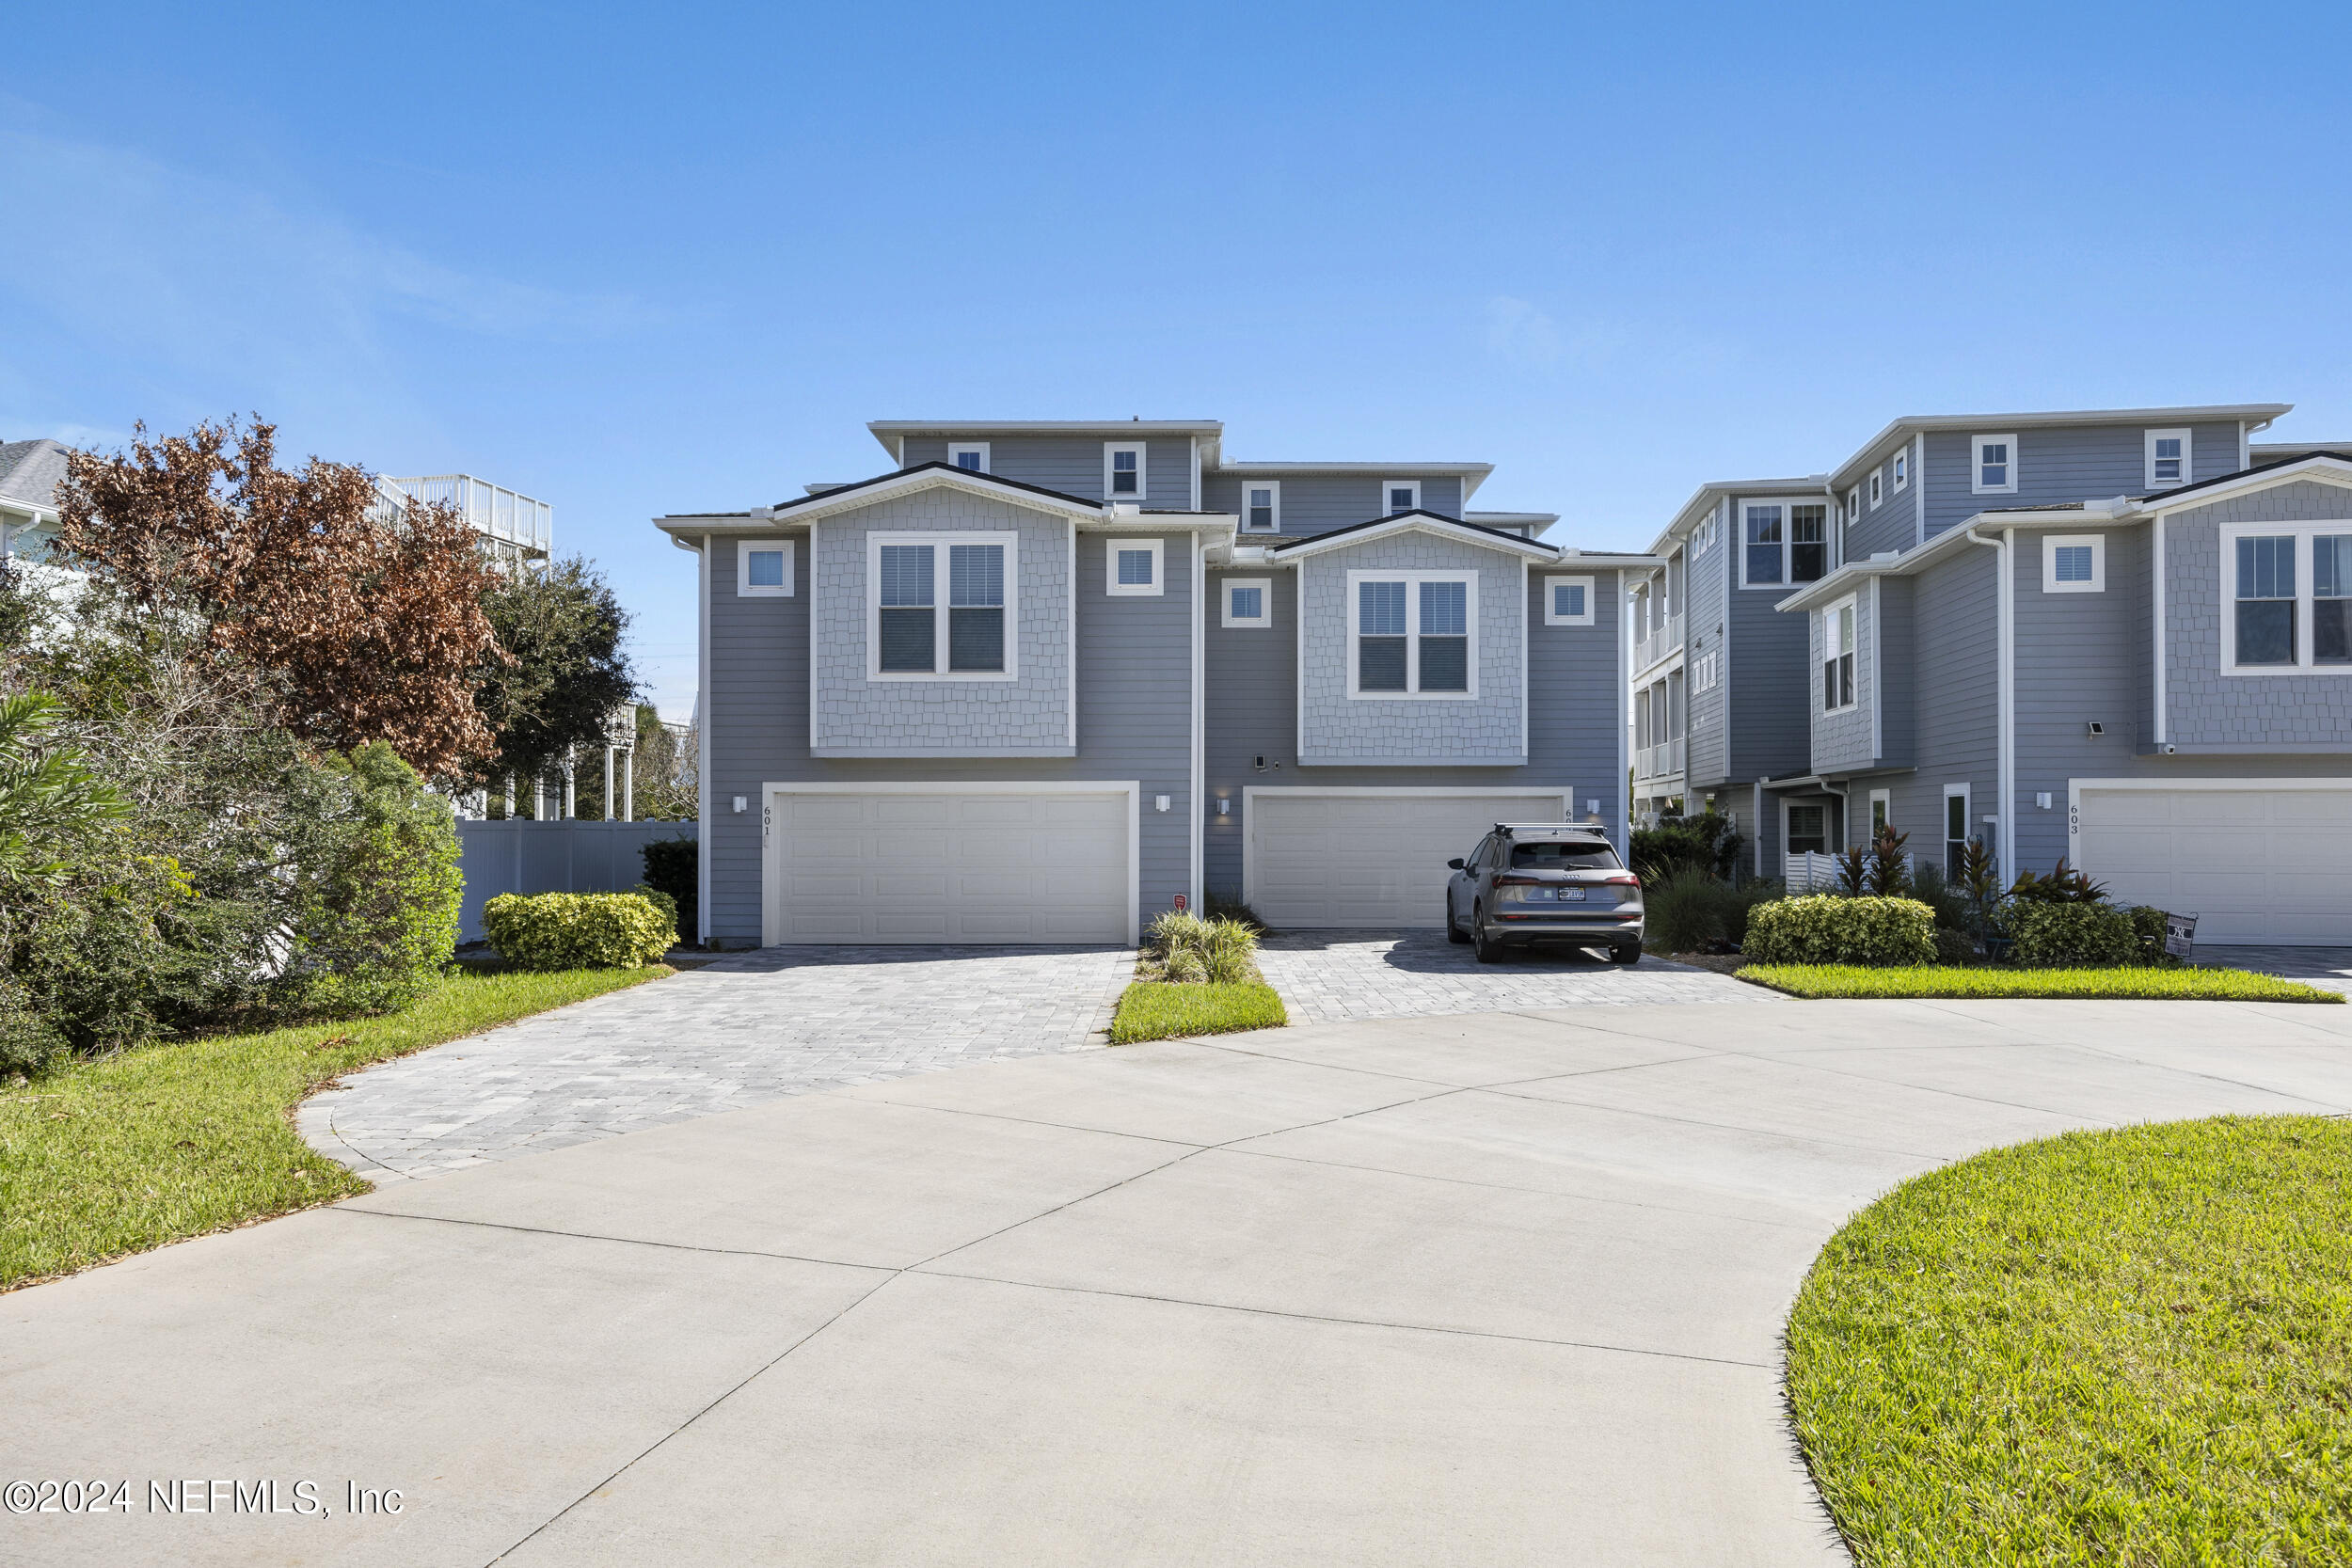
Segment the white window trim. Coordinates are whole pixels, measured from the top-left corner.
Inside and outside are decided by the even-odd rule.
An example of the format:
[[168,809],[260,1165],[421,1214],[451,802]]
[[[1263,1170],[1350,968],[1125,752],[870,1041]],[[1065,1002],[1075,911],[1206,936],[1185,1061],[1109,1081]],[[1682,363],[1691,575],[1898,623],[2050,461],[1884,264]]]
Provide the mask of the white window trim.
[[[1263,578],[1228,578],[1222,581],[1221,626],[1230,628],[1268,628],[1272,623],[1271,610],[1272,603],[1271,579]],[[1232,610],[1233,590],[1256,588],[1261,594],[1259,616],[1254,617],[1236,617]]]
[[[1010,531],[872,531],[866,534],[866,677],[869,681],[1009,681],[1018,679],[1018,533]],[[993,545],[1004,546],[1005,670],[951,672],[946,667],[949,655],[949,545]],[[880,667],[880,554],[883,545],[930,545],[937,547],[933,558],[934,671],[882,672]]]
[[953,441],[947,444],[947,461],[950,467],[961,467],[955,461],[960,451],[976,451],[980,459],[978,470],[965,470],[986,473],[991,471],[990,442]]
[[1893,827],[1891,798],[1891,789],[1879,788],[1868,791],[1867,808],[1869,814],[1866,818],[1866,827],[1870,831],[1871,836],[1868,842],[1875,843],[1879,826],[1877,807],[1884,805],[1884,826]]
[[1909,479],[1909,454],[1906,449],[1898,449],[1891,456],[1889,463],[1891,477],[1891,490],[1898,495],[1907,489]]
[[1691,534],[1692,544],[1692,554],[1694,558],[1704,554],[1713,546],[1717,531],[1717,515],[1712,510],[1694,525]]
[[1817,853],[1833,853],[1827,814],[1829,802],[1825,800],[1796,800],[1783,796],[1781,800],[1781,843],[1784,856],[1797,852],[1790,847],[1789,816],[1792,809],[1800,807],[1818,809],[1822,812],[1822,849]]
[[[795,551],[789,539],[756,540],[743,539],[738,541],[738,595],[745,597],[791,597],[795,589]],[[750,579],[750,559],[755,553],[781,551],[783,560],[782,579],[780,586],[755,586]]]
[[1842,613],[1854,627],[1856,666],[1853,699],[1835,706],[1824,705],[1818,710],[1825,717],[1850,712],[1858,707],[1862,682],[1859,665],[1860,641],[1857,615],[1857,596],[1850,595],[1822,608],[1819,614],[1822,641],[1821,658],[1816,660],[1812,673],[1818,683],[1823,666],[1832,657],[1840,657],[1833,646],[1830,634],[1832,618]]
[[[1136,539],[1112,535],[1106,541],[1104,554],[1105,593],[1109,596],[1160,596],[1165,594],[1164,541],[1158,538]],[[1122,584],[1118,579],[1118,563],[1120,551],[1147,550],[1151,559],[1152,581],[1148,584]]]
[[[2315,583],[2313,539],[2323,535],[2352,534],[2352,519],[2221,525],[2217,531],[2221,639],[2220,673],[2227,676],[2352,678],[2352,664],[2316,665],[2313,661],[2313,632]],[[2294,538],[2296,542],[2296,661],[2293,664],[2239,665],[2236,660],[2236,541],[2245,536]]]
[[[2147,487],[2152,490],[2173,488],[2194,483],[2193,461],[2193,431],[2185,428],[2174,429],[2151,429],[2144,432],[2144,478]],[[2156,443],[2161,438],[2178,438],[2182,443],[2181,472],[2178,478],[2169,481],[2159,480],[2156,475]]]
[[[1148,445],[1143,442],[1105,442],[1104,446],[1102,486],[1103,497],[1105,501],[1140,502],[1148,497]],[[1134,452],[1136,458],[1136,490],[1131,495],[1116,494],[1112,488],[1113,460],[1119,452]]]
[[1875,509],[1883,502],[1883,467],[1873,468],[1868,477],[1867,483],[1868,501],[1870,508]]
[[[2042,561],[2042,591],[2046,594],[2087,593],[2104,593],[2105,549],[2106,536],[2102,534],[2043,535]],[[2056,554],[2059,548],[2083,546],[2091,547],[2091,576],[2088,582],[2060,582],[2056,576]]]
[[[1594,578],[1587,576],[1548,576],[1543,578],[1544,625],[1589,626],[1595,625],[1596,590]],[[1554,613],[1556,588],[1581,586],[1584,590],[1584,612],[1580,616],[1561,616]]]
[[1718,651],[1711,649],[1692,658],[1692,679],[1691,691],[1692,695],[1713,689],[1717,683]]
[[[1946,784],[1942,788],[1936,842],[1943,854],[1948,854],[1948,847],[1953,842],[1948,835],[1949,800],[1956,796],[1963,801],[1963,826],[1967,832],[1961,843],[1973,842],[1983,836],[1973,820],[1972,784]],[[1939,854],[1939,865],[1944,857]]]
[[[1399,515],[1399,511],[1419,511],[1422,505],[1422,483],[1418,480],[1392,479],[1381,481],[1378,494],[1379,516],[1384,517]],[[1394,488],[1410,488],[1412,499],[1410,506],[1403,509],[1392,508],[1390,504],[1390,491]]]
[[[2018,492],[2021,454],[2016,435],[1990,434],[1972,436],[1970,439],[1970,460],[1971,494],[2014,494]],[[1999,485],[1987,485],[1982,483],[1983,449],[1990,444],[2005,444],[2008,451],[2007,483]]]
[[[1819,495],[1782,497],[1756,497],[1740,501],[1735,514],[1740,587],[1791,594],[1812,585],[1790,581],[1793,558],[1793,516],[1788,509],[1807,505],[1822,505],[1826,512],[1833,509],[1827,497]],[[1746,515],[1750,507],[1773,506],[1783,507],[1780,581],[1751,583],[1748,579],[1748,543],[1746,537]],[[1824,578],[1836,569],[1834,549],[1836,531],[1828,527],[1826,518],[1821,544],[1824,551]]]
[[1863,514],[1862,487],[1858,484],[1850,488],[1846,495],[1845,501],[1846,520],[1849,525],[1859,523]]
[[[1359,568],[1345,573],[1346,620],[1347,696],[1354,701],[1475,701],[1478,696],[1481,651],[1479,603],[1480,574],[1475,569],[1413,572]],[[1420,585],[1427,581],[1465,583],[1467,690],[1422,693],[1419,689]],[[1360,581],[1405,582],[1406,612],[1406,689],[1402,691],[1363,691],[1359,686]]]
[[[1281,483],[1275,480],[1260,480],[1245,477],[1242,483],[1240,511],[1241,516],[1241,531],[1254,533],[1279,533],[1281,527]],[[1272,510],[1272,523],[1266,528],[1255,528],[1249,523],[1250,492],[1254,489],[1265,489],[1271,491]]]

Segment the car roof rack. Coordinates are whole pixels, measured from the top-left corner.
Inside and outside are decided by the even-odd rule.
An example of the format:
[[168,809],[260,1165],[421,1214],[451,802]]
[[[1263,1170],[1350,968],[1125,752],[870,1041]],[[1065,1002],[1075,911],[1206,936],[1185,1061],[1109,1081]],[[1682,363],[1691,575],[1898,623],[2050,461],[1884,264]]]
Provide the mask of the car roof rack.
[[1580,833],[1606,838],[1609,832],[1603,823],[1518,823],[1495,822],[1492,831],[1509,835],[1529,832],[1544,834]]

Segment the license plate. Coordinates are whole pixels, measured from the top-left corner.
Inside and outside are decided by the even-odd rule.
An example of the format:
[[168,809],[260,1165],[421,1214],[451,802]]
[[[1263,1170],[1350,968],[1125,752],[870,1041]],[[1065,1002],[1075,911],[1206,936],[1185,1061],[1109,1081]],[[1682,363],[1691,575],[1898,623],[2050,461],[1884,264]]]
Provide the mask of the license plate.
[[1559,902],[1583,902],[1586,897],[1586,890],[1581,886],[1566,886],[1554,889],[1551,895]]

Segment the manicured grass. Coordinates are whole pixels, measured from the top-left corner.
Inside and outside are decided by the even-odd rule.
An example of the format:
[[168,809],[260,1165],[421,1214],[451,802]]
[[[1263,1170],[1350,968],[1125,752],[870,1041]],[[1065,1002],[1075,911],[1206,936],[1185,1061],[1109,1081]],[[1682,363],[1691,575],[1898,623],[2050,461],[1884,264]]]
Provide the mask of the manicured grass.
[[2339,992],[2247,971],[2191,967],[2172,968],[2040,969],[1944,966],[1888,967],[1749,964],[1736,971],[1738,978],[1804,998],[2067,998],[2261,1001],[2338,1004],[2345,1000]]
[[1289,1021],[1281,1000],[1271,987],[1261,982],[1183,984],[1137,980],[1127,987],[1118,1006],[1110,1036],[1113,1045],[1169,1037],[1283,1027]]
[[16,1088],[0,1088],[0,1290],[75,1270],[111,1258],[359,1193],[369,1184],[311,1150],[293,1130],[289,1113],[302,1099],[341,1073],[670,973],[659,966],[633,971],[456,974],[417,1006],[384,1017],[177,1042],[68,1066]]
[[1847,1224],[1816,1261],[1788,1322],[1788,1389],[1798,1434],[1816,1479],[1863,1568],[2027,1564],[2307,1564],[2352,1562],[2352,1123],[2316,1117],[2236,1117],[2078,1133],[1988,1153],[1908,1182]]

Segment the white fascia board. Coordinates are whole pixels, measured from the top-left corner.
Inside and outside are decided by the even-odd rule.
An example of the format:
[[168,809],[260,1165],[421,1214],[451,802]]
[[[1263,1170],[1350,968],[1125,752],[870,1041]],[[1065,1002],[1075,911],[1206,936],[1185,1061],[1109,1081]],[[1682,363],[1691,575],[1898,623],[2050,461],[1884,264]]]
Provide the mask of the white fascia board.
[[1492,464],[1458,462],[1254,462],[1220,464],[1215,471],[1238,476],[1273,478],[1324,474],[1417,477],[1462,477],[1468,482],[1481,482],[1493,471]]
[[1502,537],[1433,515],[1409,515],[1399,519],[1312,538],[1281,548],[1281,559],[1295,561],[1413,531],[1546,562],[1562,560],[1562,552],[1555,546],[1516,537]]
[[1565,567],[1571,564],[1605,569],[1621,569],[1635,571],[1662,569],[1667,563],[1667,556],[1651,553],[1586,552],[1569,546],[1561,546],[1556,563]]
[[2290,464],[2213,483],[2132,503],[2135,511],[2149,515],[2161,515],[2209,505],[2222,499],[2265,490],[2288,483],[2313,482],[2352,488],[2352,463],[2327,456],[2312,456]]
[[895,460],[903,450],[903,442],[908,436],[976,438],[996,435],[1024,436],[1101,436],[1107,439],[1200,436],[1214,450],[1223,429],[1221,420],[880,420],[867,422],[867,430]]
[[2293,409],[2291,403],[2000,413],[1901,417],[1890,422],[1856,451],[1829,476],[1839,486],[1848,476],[1867,466],[1862,461],[1900,433],[2003,430],[2072,425],[2193,423],[2276,420]]
[[1726,497],[1806,496],[1818,491],[1828,493],[1829,475],[1816,474],[1798,477],[1722,482],[1709,482],[1699,486],[1648,548],[1650,554],[1663,556],[1675,543],[1686,537],[1692,527]]

